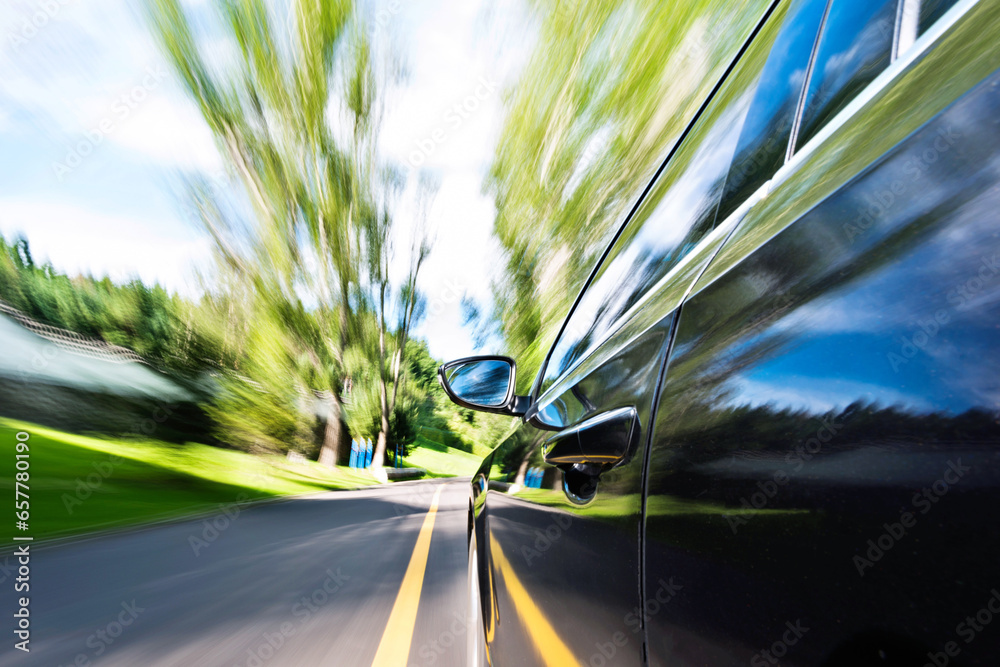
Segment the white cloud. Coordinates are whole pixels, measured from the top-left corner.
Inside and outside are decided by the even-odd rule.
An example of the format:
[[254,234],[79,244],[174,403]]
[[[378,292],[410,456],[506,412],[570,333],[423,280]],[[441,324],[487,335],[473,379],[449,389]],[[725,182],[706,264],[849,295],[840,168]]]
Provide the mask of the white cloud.
[[155,94],[137,107],[134,113],[121,124],[109,137],[113,142],[125,148],[137,151],[153,161],[168,166],[212,172],[222,169],[222,162],[209,129],[201,115],[196,112],[192,105],[172,99],[165,95]]
[[858,400],[876,402],[883,407],[898,405],[911,410],[929,410],[932,406],[921,396],[908,394],[894,387],[869,383],[848,381],[835,378],[794,376],[776,377],[767,381],[752,379],[739,375],[728,381],[724,388],[734,391],[729,401],[733,405],[744,405],[757,406],[771,404],[778,408],[802,409],[815,413],[820,413],[835,409],[841,409]]
[[[437,241],[419,282],[428,299],[428,315],[415,333],[428,338],[434,355],[448,357],[474,352],[470,330],[462,325],[461,298],[467,294],[488,308],[490,278],[500,251],[491,236],[494,212],[490,198],[482,194],[482,175],[491,160],[503,116],[502,88],[509,84],[529,54],[532,36],[521,24],[527,14],[520,0],[405,0],[399,12],[388,16],[385,31],[408,65],[408,77],[392,97],[384,124],[381,148],[384,157],[406,167],[418,141],[435,143],[418,167],[433,170],[443,184],[429,216]],[[12,119],[26,117],[49,138],[37,147],[62,160],[64,148],[75,146],[109,117],[115,123],[103,142],[104,157],[122,159],[108,144],[134,153],[155,166],[218,172],[221,160],[206,124],[171,73],[123,118],[115,114],[114,103],[142,82],[147,67],[162,67],[164,61],[130,0],[105,0],[95,3],[73,0],[60,9],[58,17],[19,51],[0,51],[0,97]],[[193,232],[178,234],[166,230],[184,228],[179,222],[166,223],[170,212],[157,213],[162,219],[134,219],[105,213],[94,202],[133,195],[119,190],[94,192],[93,201],[67,199],[58,191],[47,201],[19,198],[0,187],[0,232],[25,231],[38,257],[48,257],[59,270],[111,275],[119,280],[134,275],[188,293],[198,293],[187,267],[191,259],[208,259],[208,243]],[[232,59],[233,44],[205,36],[212,64]],[[400,239],[394,274],[405,273],[410,241]],[[19,21],[35,0],[17,0],[17,11],[0,12],[0,19]],[[183,0],[189,6],[203,5],[205,0]],[[385,3],[376,0],[374,12]]]
[[416,330],[417,334],[428,339],[432,354],[439,358],[454,358],[475,353],[471,332],[463,325],[461,302],[464,295],[483,305],[490,302],[489,284],[496,267],[499,250],[492,236],[492,226],[495,212],[492,201],[479,192],[480,179],[474,174],[445,176],[436,200],[429,213],[434,233],[435,244],[420,277],[420,286],[427,298],[427,314],[425,320]]
[[461,3],[461,11],[440,2],[435,11],[421,18],[421,22],[408,32],[412,39],[410,76],[405,87],[392,97],[381,137],[382,149],[390,159],[413,168],[461,169],[481,169],[491,158],[502,107],[501,86],[494,64],[469,40],[458,37],[472,35],[481,3]]
[[426,318],[414,332],[427,339],[432,355],[446,359],[477,353],[469,327],[464,326],[461,299],[468,296],[487,311],[491,305],[490,280],[497,270],[501,251],[492,234],[495,211],[491,198],[482,193],[482,177],[491,161],[503,119],[503,90],[521,68],[529,52],[531,37],[524,32],[525,8],[518,2],[450,2],[438,0],[418,0],[406,3],[385,29],[395,32],[394,44],[405,51],[409,74],[402,88],[391,95],[381,137],[382,156],[415,172],[429,169],[441,178],[441,186],[429,216],[435,244],[423,270],[419,285],[429,301]]
[[[23,44],[0,54],[5,75],[0,82],[0,95],[20,107],[51,134],[53,143],[73,146],[98,132],[116,146],[139,153],[145,160],[170,168],[218,171],[221,162],[206,123],[186,97],[140,20],[120,1],[97,4],[53,1],[58,11]],[[14,20],[35,11],[33,3],[23,3]]]
[[393,161],[414,168],[428,168],[446,170],[482,170],[491,161],[501,114],[500,84],[492,75],[481,71],[471,70],[447,79],[448,85],[435,84],[426,88],[411,88],[404,91],[392,103],[401,111],[388,117],[382,137],[384,153]]

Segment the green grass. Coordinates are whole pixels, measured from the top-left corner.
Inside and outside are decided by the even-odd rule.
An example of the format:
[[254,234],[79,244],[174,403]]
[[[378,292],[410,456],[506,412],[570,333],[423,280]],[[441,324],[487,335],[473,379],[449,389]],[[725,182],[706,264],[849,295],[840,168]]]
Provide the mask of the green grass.
[[428,477],[473,476],[482,462],[482,457],[461,450],[455,449],[429,439],[422,435],[417,437],[415,442],[411,447],[411,454],[402,460],[407,467],[417,467],[425,469]]
[[[15,436],[18,431],[29,432],[30,462],[29,479],[30,529],[24,533],[37,539],[81,533],[215,509],[222,505],[249,499],[261,499],[328,490],[357,488],[375,483],[370,473],[342,468],[331,470],[313,462],[292,465],[282,456],[259,456],[192,443],[174,445],[155,440],[127,441],[75,435],[27,423],[0,419],[0,486],[7,499],[15,495]],[[9,530],[13,530],[15,517],[8,515]]]

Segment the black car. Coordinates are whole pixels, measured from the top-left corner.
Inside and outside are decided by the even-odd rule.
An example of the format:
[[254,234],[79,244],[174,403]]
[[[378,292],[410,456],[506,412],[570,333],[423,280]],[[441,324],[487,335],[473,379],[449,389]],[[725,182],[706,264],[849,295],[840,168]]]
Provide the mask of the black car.
[[1000,665],[1000,46],[1000,2],[939,0],[794,0],[774,2],[665,160],[590,276],[527,396],[514,395],[515,363],[503,356],[466,359],[443,365],[439,376],[450,397],[467,407],[509,414],[523,423],[486,458],[472,483],[469,523],[470,603],[480,631],[470,634],[473,665],[884,665]]

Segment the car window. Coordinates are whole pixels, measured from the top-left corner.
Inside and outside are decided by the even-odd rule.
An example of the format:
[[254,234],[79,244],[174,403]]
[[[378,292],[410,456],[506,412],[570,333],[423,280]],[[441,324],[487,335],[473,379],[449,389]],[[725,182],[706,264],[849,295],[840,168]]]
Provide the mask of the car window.
[[957,3],[957,0],[923,0],[920,2],[919,25],[919,34],[923,34],[950,9]]
[[803,109],[796,147],[803,146],[890,64],[896,28],[898,5],[897,0],[831,0],[826,20],[821,33]]
[[783,27],[775,42],[761,76],[756,94],[745,121],[718,214],[719,221],[725,219],[762,185],[784,164],[790,136],[807,75],[808,65],[829,0],[796,0],[791,6]]
[[592,281],[576,305],[549,357],[540,388],[542,393],[561,375],[597,347],[619,319],[655,284],[680,262],[715,225],[717,209],[742,126],[766,59],[787,9],[783,2],[749,48],[686,136],[612,247]]

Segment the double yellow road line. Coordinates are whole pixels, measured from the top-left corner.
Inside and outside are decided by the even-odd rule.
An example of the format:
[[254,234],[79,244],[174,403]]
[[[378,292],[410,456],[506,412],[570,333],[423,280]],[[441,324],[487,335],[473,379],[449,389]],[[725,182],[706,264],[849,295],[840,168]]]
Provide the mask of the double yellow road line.
[[439,486],[433,495],[430,507],[418,535],[417,541],[371,667],[398,667],[406,665],[408,661],[417,614],[420,597],[439,500],[443,486]]
[[[416,544],[371,667],[400,667],[406,665],[408,661],[439,500],[443,486],[439,486],[433,496],[430,507],[419,532]],[[493,559],[501,573],[516,611],[535,648],[545,665],[552,667],[561,667],[578,664],[572,652],[559,636],[517,576],[496,540],[490,536]]]

